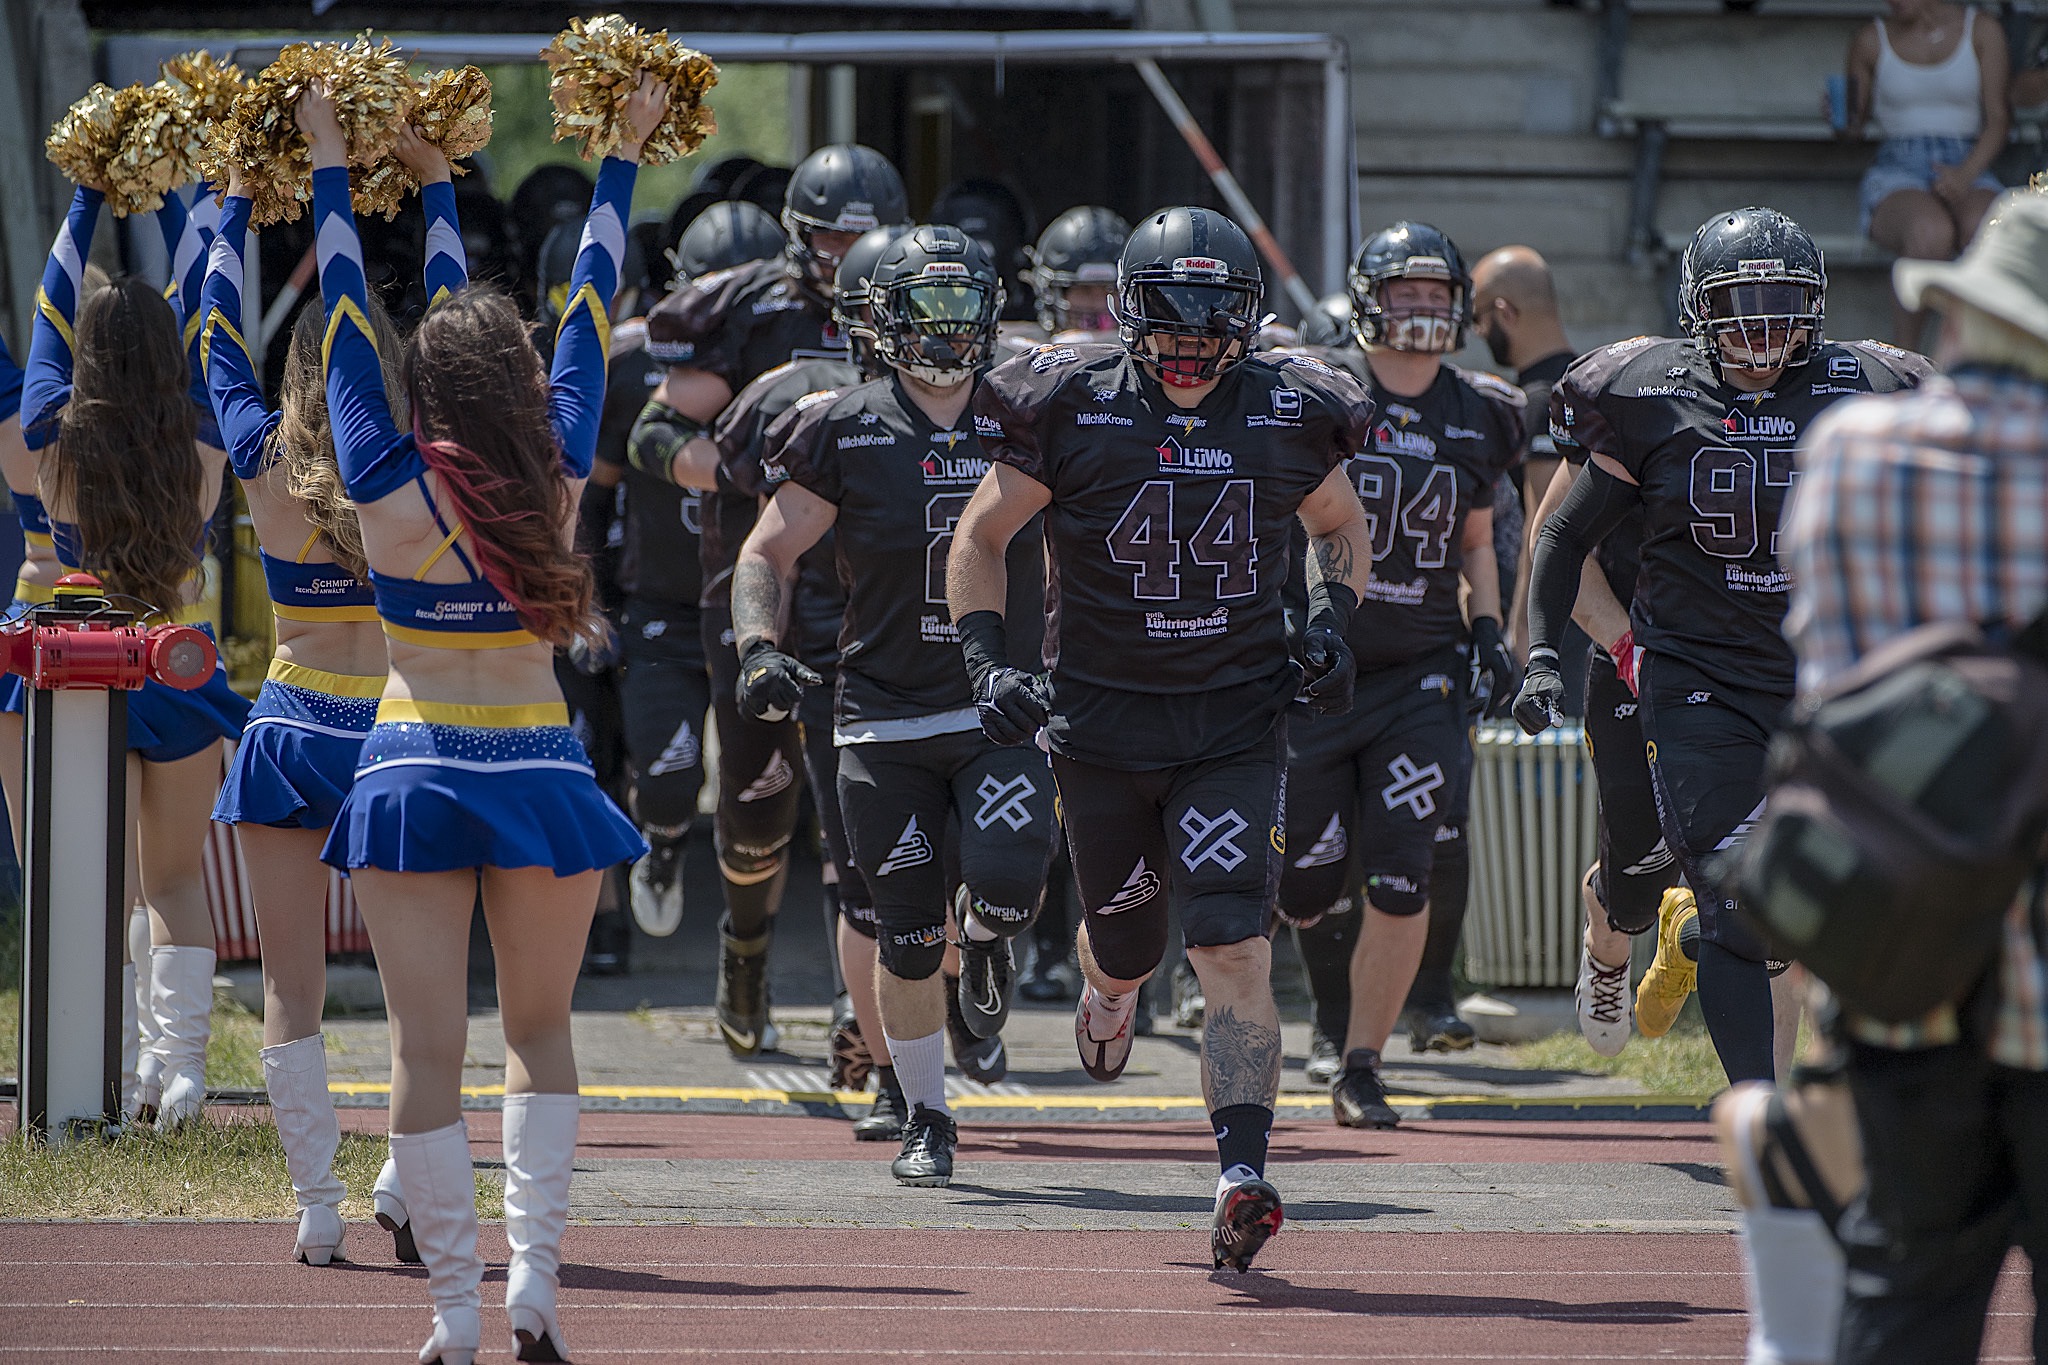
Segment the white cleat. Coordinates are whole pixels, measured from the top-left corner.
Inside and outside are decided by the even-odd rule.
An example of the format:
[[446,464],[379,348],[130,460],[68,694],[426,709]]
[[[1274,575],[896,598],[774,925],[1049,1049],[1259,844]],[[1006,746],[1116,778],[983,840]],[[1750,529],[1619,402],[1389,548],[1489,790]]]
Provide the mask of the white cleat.
[[1633,1030],[1634,996],[1630,981],[1630,964],[1626,961],[1612,968],[1596,963],[1582,942],[1577,981],[1574,991],[1578,1023],[1581,1033],[1595,1052],[1604,1057],[1614,1057],[1622,1052]]

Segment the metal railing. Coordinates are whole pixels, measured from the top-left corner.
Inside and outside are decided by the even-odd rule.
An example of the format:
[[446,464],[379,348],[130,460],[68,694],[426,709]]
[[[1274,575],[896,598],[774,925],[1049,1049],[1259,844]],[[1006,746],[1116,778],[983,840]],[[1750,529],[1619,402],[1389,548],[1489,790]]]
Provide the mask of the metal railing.
[[1594,855],[1598,800],[1592,765],[1579,726],[1558,727],[1532,739],[1512,724],[1482,724],[1476,734],[1471,819],[1472,896],[1464,935],[1465,975],[1474,982],[1492,986],[1569,987],[1575,982],[1582,921],[1580,882]]

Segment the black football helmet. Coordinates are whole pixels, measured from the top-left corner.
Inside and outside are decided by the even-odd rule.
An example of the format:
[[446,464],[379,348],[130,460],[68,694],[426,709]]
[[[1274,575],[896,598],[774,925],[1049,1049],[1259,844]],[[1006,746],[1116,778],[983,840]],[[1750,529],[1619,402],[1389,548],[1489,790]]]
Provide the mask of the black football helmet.
[[967,380],[993,356],[1003,298],[1000,276],[986,246],[955,226],[926,224],[909,229],[890,246],[876,266],[869,287],[869,333],[883,363],[934,386],[951,387]]
[[1341,347],[1350,339],[1353,308],[1349,292],[1339,291],[1327,295],[1317,301],[1315,308],[1302,318],[1298,330],[1299,341],[1303,346]]
[[[1174,207],[1153,212],[1133,230],[1119,259],[1116,304],[1120,335],[1126,347],[1157,374],[1162,383],[1191,388],[1215,379],[1248,356],[1261,321],[1263,277],[1255,247],[1241,228],[1223,214],[1201,207]],[[1216,342],[1211,353],[1186,352],[1179,341]],[[1166,344],[1158,351],[1148,344],[1155,338]]]
[[774,257],[785,249],[787,242],[774,217],[750,202],[717,200],[700,211],[683,232],[676,246],[665,254],[680,280],[690,280],[716,271]]
[[898,170],[879,152],[858,144],[832,144],[814,151],[795,168],[784,193],[782,225],[788,238],[787,251],[806,287],[824,299],[839,263],[837,255],[819,253],[813,245],[812,234],[819,231],[862,233],[877,227],[908,222],[907,196]]
[[870,312],[872,278],[884,255],[909,229],[899,224],[873,229],[861,235],[843,256],[835,276],[835,298],[832,315],[836,326],[850,338],[855,361],[863,371],[873,372],[874,353]]
[[1070,209],[1054,220],[1027,253],[1030,264],[1023,277],[1035,296],[1037,320],[1049,336],[1068,331],[1107,333],[1116,330],[1115,312],[1107,309],[1099,313],[1076,313],[1069,304],[1066,292],[1076,285],[1096,285],[1113,295],[1118,275],[1118,263],[1131,231],[1129,224],[1113,211],[1096,205]]
[[[1346,280],[1351,307],[1350,330],[1362,346],[1432,354],[1452,353],[1461,347],[1470,317],[1471,282],[1460,252],[1446,233],[1428,225],[1402,220],[1368,237],[1358,249]],[[1447,310],[1405,308],[1391,313],[1380,299],[1384,286],[1398,279],[1434,280],[1449,285],[1450,303]]]
[[[535,283],[537,301],[536,318],[545,337],[552,339],[569,302],[568,289],[581,248],[583,229],[582,222],[562,222],[549,231],[538,254]],[[645,257],[635,234],[626,234],[617,287],[607,307],[613,319],[631,316],[637,311],[638,293],[648,285]]]
[[1766,207],[1748,207],[1713,216],[1695,232],[1681,259],[1680,324],[1719,374],[1723,366],[1765,372],[1801,365],[1822,345],[1827,281],[1823,254],[1811,235],[1785,214]]

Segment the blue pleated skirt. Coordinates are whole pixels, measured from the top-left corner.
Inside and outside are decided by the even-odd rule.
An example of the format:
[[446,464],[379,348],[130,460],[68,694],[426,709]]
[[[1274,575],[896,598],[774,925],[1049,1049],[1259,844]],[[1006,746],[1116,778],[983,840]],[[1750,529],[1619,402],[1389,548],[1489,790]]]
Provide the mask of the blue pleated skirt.
[[587,754],[566,723],[458,725],[427,715],[524,716],[566,721],[564,707],[443,707],[386,700],[363,746],[355,777],[321,854],[330,866],[409,872],[435,872],[488,867],[545,867],[563,877],[637,860],[648,850],[636,827],[598,786]]
[[384,678],[331,674],[275,660],[255,703],[212,816],[217,822],[321,830],[332,826],[352,785],[364,742],[373,724]]

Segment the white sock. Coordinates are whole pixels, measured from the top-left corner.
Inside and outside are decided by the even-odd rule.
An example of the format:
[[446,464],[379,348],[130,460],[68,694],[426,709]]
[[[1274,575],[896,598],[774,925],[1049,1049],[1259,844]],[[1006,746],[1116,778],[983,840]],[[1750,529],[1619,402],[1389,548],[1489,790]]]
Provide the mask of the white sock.
[[1232,1166],[1221,1173],[1218,1178],[1216,1194],[1219,1199],[1230,1188],[1246,1181],[1258,1178],[1257,1172],[1240,1163]]
[[1741,1210],[1741,1240],[1753,1311],[1747,1351],[1747,1365],[1823,1365],[1833,1359],[1845,1278],[1843,1253],[1819,1214],[1811,1210],[1766,1207]]
[[939,1112],[949,1112],[945,1098],[945,1067],[944,1034],[942,1030],[921,1038],[905,1040],[884,1034],[888,1052],[904,1095],[910,1106],[920,1105]]
[[970,911],[962,916],[962,932],[965,937],[976,942],[987,942],[995,940],[999,935],[981,923],[978,917]]
[[[1120,1031],[1123,1021],[1130,1016],[1141,994],[1138,989],[1121,994],[1110,994],[1090,987],[1100,1008],[1090,1012],[1089,1036],[1097,1042],[1107,1042]],[[1097,1029],[1107,1027],[1107,1037],[1098,1036]]]

